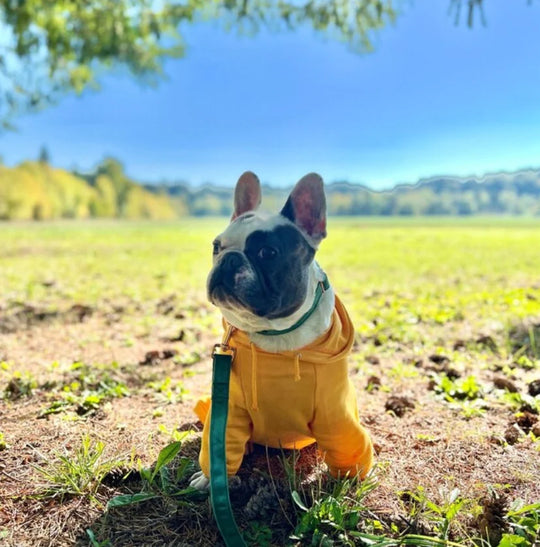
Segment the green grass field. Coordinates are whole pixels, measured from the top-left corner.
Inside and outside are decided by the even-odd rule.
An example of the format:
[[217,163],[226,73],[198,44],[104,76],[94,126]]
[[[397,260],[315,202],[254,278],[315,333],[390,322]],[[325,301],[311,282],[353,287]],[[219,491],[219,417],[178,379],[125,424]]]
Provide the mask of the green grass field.
[[[435,545],[534,546],[540,539],[540,425],[540,219],[398,219],[332,218],[317,258],[349,311],[358,334],[351,361],[351,374],[358,391],[360,412],[375,441],[378,454],[377,485],[335,484],[319,470],[313,483],[313,450],[291,471],[296,455],[248,456],[240,474],[241,486],[231,493],[238,520],[250,545],[399,545]],[[225,226],[225,219],[193,219],[169,223],[117,222],[0,223],[0,545],[215,545],[219,536],[210,516],[208,501],[185,490],[189,473],[195,470],[199,436],[191,410],[194,400],[210,388],[209,351],[221,333],[219,313],[206,302],[205,282],[211,261],[211,241]],[[143,470],[160,467],[159,450],[182,439],[180,453],[156,474]],[[144,492],[139,501],[106,508],[114,496]],[[78,462],[78,468],[62,468],[62,458]],[[86,477],[70,487],[74,475]]]

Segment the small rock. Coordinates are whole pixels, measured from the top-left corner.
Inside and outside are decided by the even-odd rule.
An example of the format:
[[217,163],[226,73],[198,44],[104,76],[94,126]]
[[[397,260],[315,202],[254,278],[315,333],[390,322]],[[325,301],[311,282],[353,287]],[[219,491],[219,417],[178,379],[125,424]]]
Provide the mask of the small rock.
[[496,343],[492,337],[488,335],[482,335],[475,341],[478,345],[486,347],[492,351],[492,352],[496,352],[498,348]]
[[519,432],[518,428],[514,426],[509,426],[506,430],[504,434],[504,438],[506,442],[510,445],[513,445],[518,441],[519,437]]
[[378,357],[373,355],[368,355],[370,356],[366,356],[366,361],[371,364],[373,365],[377,365],[380,364],[380,361]]
[[369,377],[368,376],[366,388],[368,390],[378,390],[381,385],[381,379],[377,376],[373,375]]
[[404,396],[391,396],[385,404],[385,409],[388,411],[392,411],[396,416],[401,417],[405,414],[406,411],[410,409],[414,409],[415,405],[413,401],[409,398]]
[[529,412],[524,412],[515,418],[515,423],[526,433],[528,433],[538,421],[538,417],[533,414]]
[[84,305],[80,304],[74,304],[69,310],[69,314],[74,315],[78,322],[83,323],[85,319],[93,314],[94,310],[89,306]]
[[450,360],[447,356],[436,354],[434,354],[429,356],[429,360],[434,363],[437,364],[441,365],[446,364],[450,362]]
[[519,391],[516,385],[510,380],[506,378],[501,376],[498,376],[493,379],[494,386],[500,389],[504,389],[511,393],[516,393]]
[[169,338],[169,341],[172,342],[182,342],[184,339],[186,334],[184,330],[182,329],[181,329],[176,337],[173,337]]
[[531,381],[528,385],[528,392],[532,397],[536,396],[540,394],[540,379],[538,379]]
[[161,361],[161,353],[156,350],[152,350],[154,351],[150,351],[145,354],[145,359],[138,364],[142,365],[149,366],[154,366],[160,363]]
[[534,436],[538,438],[540,438],[540,424],[538,421],[532,428],[531,430]]
[[178,351],[174,348],[164,349],[161,355],[161,358],[164,359],[168,359],[172,358],[177,355],[178,355]]

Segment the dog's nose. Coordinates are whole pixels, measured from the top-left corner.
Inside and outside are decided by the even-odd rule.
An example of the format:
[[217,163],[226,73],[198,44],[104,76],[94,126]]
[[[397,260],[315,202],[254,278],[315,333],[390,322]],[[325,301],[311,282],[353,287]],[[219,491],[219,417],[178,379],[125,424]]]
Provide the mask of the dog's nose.
[[237,251],[229,251],[223,255],[221,262],[221,267],[223,271],[229,273],[233,273],[237,271],[242,265],[244,260],[242,254]]

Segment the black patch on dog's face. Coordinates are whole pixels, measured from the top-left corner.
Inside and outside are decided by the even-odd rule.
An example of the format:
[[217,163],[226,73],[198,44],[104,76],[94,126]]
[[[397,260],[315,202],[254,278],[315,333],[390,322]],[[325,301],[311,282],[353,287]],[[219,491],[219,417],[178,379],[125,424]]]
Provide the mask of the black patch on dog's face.
[[308,278],[308,267],[314,258],[315,252],[295,226],[282,225],[269,231],[256,230],[247,237],[243,251],[225,251],[218,259],[209,279],[208,290],[210,300],[216,304],[228,307],[243,308],[259,316],[274,319],[289,316],[301,306],[306,297]]

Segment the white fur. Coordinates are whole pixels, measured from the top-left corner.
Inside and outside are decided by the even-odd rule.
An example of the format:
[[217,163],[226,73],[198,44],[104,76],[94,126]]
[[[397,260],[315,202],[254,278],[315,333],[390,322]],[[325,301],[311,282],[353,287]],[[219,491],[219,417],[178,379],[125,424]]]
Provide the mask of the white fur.
[[194,473],[190,479],[189,486],[195,488],[200,491],[204,491],[209,489],[210,485],[210,479],[206,477],[202,471],[199,471]]
[[278,226],[287,225],[295,226],[288,219],[280,215],[269,215],[259,212],[249,212],[239,217],[229,224],[226,230],[216,238],[220,240],[222,250],[244,250],[246,240],[250,234],[257,230],[267,231],[271,231]]

